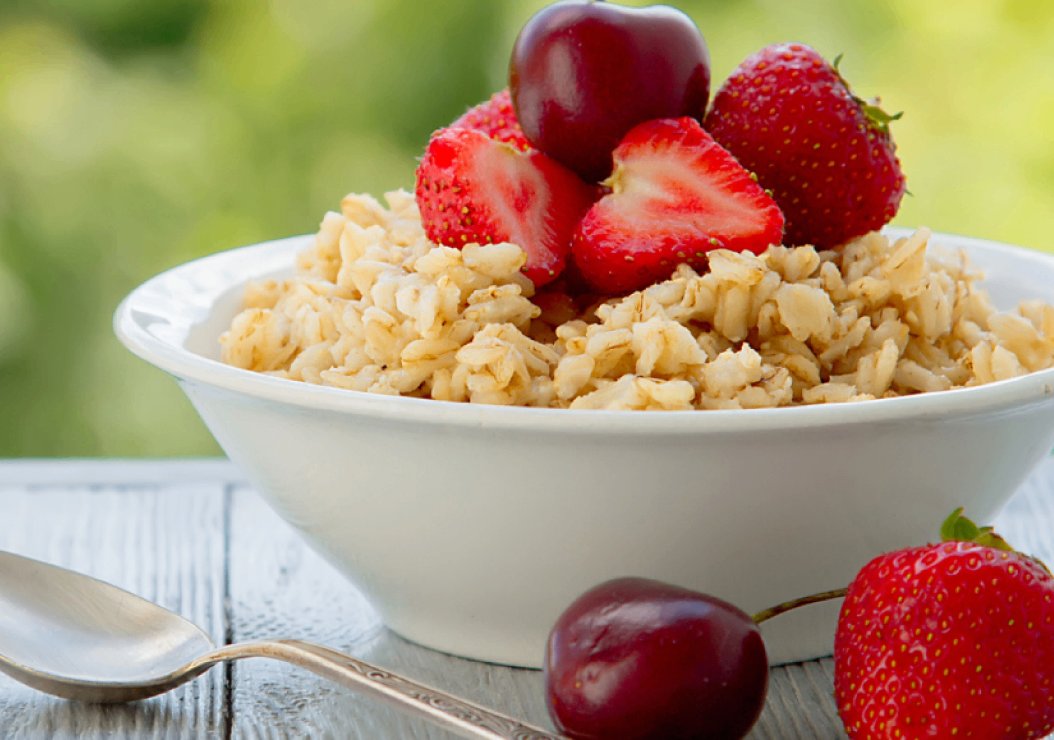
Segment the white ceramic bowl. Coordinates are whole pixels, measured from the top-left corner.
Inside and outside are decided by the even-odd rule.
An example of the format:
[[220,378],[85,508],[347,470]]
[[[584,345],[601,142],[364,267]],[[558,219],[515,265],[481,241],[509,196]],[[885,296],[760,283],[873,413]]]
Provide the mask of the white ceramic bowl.
[[[415,642],[454,654],[506,664],[540,666],[548,628],[568,602],[588,587],[617,575],[647,576],[716,594],[752,612],[792,598],[845,585],[860,566],[879,552],[932,540],[942,519],[959,504],[978,521],[990,520],[1054,443],[1054,369],[973,389],[836,405],[741,411],[659,412],[577,411],[483,406],[374,395],[287,381],[221,365],[216,340],[238,309],[245,282],[290,273],[294,254],[312,239],[300,237],[225,252],[178,267],[143,284],[122,303],[115,316],[116,333],[134,353],[175,376],[220,444],[274,508],[370,598],[390,628]],[[988,275],[986,285],[1001,308],[1031,296],[1054,302],[1054,258],[1023,249],[937,234],[935,243],[963,248]],[[771,662],[797,661],[831,653],[837,602],[789,613],[764,625]]]

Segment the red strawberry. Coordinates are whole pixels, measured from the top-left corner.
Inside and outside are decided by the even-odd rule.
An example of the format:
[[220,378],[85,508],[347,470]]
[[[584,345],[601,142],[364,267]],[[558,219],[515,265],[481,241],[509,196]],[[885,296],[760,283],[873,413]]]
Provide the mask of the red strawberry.
[[601,292],[618,293],[639,289],[669,276],[680,262],[705,267],[705,252],[718,248],[759,253],[782,240],[783,217],[778,207],[744,168],[709,136],[695,119],[687,118],[661,119],[640,124],[630,131],[613,153],[615,172],[605,184],[612,190],[589,210],[576,231],[572,248],[575,262],[585,279]]
[[771,191],[787,218],[787,244],[812,244],[825,249],[882,227],[896,215],[906,185],[889,131],[889,122],[895,118],[853,96],[841,74],[810,47],[796,43],[768,46],[742,63],[719,90],[704,123],[708,131],[746,167],[756,173],[761,184]]
[[433,136],[417,170],[416,199],[427,236],[435,243],[458,247],[468,243],[513,242],[528,253],[524,273],[538,286],[556,278],[564,268],[574,228],[593,200],[595,191],[571,172],[536,150],[521,152],[478,131],[467,129],[443,129]]
[[946,542],[884,554],[867,564],[849,587],[835,637],[835,692],[840,715],[851,738],[1040,738],[1054,730],[1054,577],[1037,561],[1013,551],[989,528],[978,529],[957,510],[941,530]]
[[450,125],[450,128],[466,128],[481,131],[496,140],[507,143],[525,152],[531,148],[520,126],[513,107],[509,90],[505,89],[495,94],[487,101],[472,108]]

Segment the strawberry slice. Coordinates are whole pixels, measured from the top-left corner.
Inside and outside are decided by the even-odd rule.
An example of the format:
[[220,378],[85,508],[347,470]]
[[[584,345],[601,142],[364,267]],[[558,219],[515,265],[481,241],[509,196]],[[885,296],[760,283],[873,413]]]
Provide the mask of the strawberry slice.
[[505,89],[496,93],[487,101],[472,108],[450,125],[450,128],[465,128],[481,131],[493,139],[507,143],[522,151],[527,151],[531,148],[520,126],[513,107],[509,90]]
[[694,118],[651,120],[632,129],[614,151],[615,172],[605,184],[612,190],[590,209],[578,227],[571,244],[575,263],[588,282],[603,293],[621,293],[639,289],[668,277],[680,262],[705,269],[707,252],[718,248],[759,253],[781,241],[784,222],[781,210],[750,173],[708,135]]
[[519,245],[528,255],[523,272],[538,286],[554,280],[564,269],[575,226],[594,200],[595,190],[570,171],[536,150],[521,151],[472,129],[449,128],[438,131],[431,140],[417,170],[416,198],[427,237],[438,244],[460,247],[468,243],[492,243],[509,242]]

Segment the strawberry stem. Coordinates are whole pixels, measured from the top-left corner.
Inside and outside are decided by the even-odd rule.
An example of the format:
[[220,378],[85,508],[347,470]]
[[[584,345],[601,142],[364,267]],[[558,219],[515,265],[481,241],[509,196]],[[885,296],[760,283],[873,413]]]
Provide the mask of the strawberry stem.
[[841,588],[795,599],[769,608],[755,614],[752,618],[755,623],[760,624],[774,617],[797,608],[846,596],[847,588]]

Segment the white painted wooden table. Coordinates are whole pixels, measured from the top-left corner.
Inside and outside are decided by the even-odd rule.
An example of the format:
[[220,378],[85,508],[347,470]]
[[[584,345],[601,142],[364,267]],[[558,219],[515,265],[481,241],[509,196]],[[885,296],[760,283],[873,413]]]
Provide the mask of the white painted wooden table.
[[[219,643],[279,636],[315,640],[510,714],[550,728],[543,700],[541,673],[460,660],[413,645],[385,631],[364,599],[275,516],[243,481],[235,468],[224,461],[148,462],[0,461],[0,548],[86,572],[153,600],[195,621]],[[106,707],[71,703],[41,695],[0,675],[0,738],[144,737],[167,738],[446,738],[448,734],[285,665],[258,660],[216,669],[172,694],[133,705]],[[774,669],[766,708],[752,738],[812,738],[843,737],[831,695],[833,668],[830,660]],[[1050,562],[1054,556],[1054,461],[1052,457],[1033,475],[996,522],[1013,544]]]

